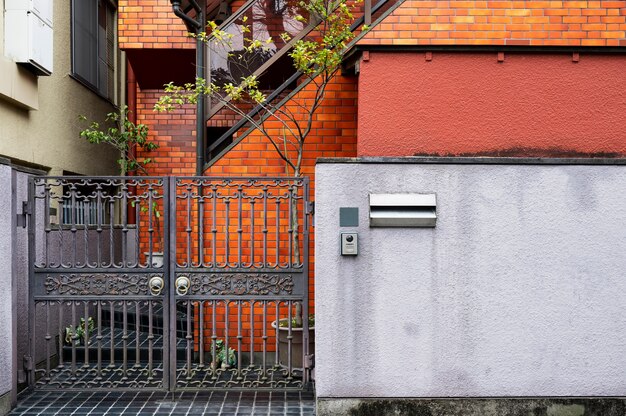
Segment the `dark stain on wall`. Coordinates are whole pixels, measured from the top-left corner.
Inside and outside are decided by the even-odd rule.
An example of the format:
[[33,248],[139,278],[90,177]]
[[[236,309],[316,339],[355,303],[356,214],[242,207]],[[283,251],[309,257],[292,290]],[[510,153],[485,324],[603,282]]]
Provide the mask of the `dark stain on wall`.
[[[622,416],[626,415],[626,398],[605,398],[474,398],[442,399],[367,399],[361,400],[344,413],[339,414],[349,416]],[[339,402],[343,399],[320,399],[318,403],[318,415],[325,416],[339,416],[336,410],[328,412],[324,402]]]
[[515,157],[560,158],[626,158],[626,154],[622,154],[614,152],[582,152],[571,149],[559,148],[542,148],[520,147],[513,147],[504,149],[496,149],[474,152],[456,153],[458,154],[448,153],[444,154],[440,153],[417,153],[413,156],[438,157]]

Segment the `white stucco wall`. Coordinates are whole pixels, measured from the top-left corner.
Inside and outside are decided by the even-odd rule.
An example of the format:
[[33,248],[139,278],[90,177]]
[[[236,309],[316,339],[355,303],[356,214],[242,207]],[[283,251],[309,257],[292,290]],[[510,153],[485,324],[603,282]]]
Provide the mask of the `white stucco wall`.
[[[315,222],[316,388],[318,397],[587,396],[626,396],[626,166],[406,164],[319,163],[316,169],[316,215]],[[370,228],[368,220],[368,193],[437,193],[437,228]],[[340,257],[339,232],[359,231],[359,256]],[[339,207],[359,207],[359,227],[339,227]]]
[[[91,144],[79,136],[80,131],[87,127],[89,123],[78,120],[80,115],[86,116],[88,120],[103,122],[107,113],[114,111],[113,104],[94,93],[71,76],[71,1],[53,1],[53,75],[37,77],[8,58],[3,54],[4,34],[3,26],[4,16],[4,0],[0,0],[0,155],[23,163],[39,165],[53,175],[62,175],[65,171],[87,175],[114,175],[119,171],[116,162],[118,154],[106,146]],[[119,80],[116,88],[118,98],[122,95],[124,84]],[[119,53],[116,70],[119,75],[122,69]]]

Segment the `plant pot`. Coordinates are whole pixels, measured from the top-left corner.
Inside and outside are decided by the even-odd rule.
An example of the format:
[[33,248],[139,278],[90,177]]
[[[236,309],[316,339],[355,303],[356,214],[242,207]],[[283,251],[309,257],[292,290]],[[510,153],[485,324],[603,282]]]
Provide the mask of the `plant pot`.
[[[159,268],[163,267],[164,261],[164,253],[162,252],[152,252],[152,264],[148,267]],[[146,257],[146,262],[150,262],[150,252],[143,252]]]
[[[291,365],[292,369],[297,369],[301,370],[303,367],[302,363],[303,355],[303,328],[296,328],[292,326],[291,331],[292,338],[291,341],[292,350],[291,357]],[[283,367],[288,367],[288,355],[289,339],[288,341],[289,329],[286,325],[285,327],[277,326],[276,320],[270,325],[277,330],[279,353],[279,364]],[[315,338],[314,327],[309,327],[309,343],[308,354],[314,354]],[[287,318],[279,320],[282,322],[287,322]]]

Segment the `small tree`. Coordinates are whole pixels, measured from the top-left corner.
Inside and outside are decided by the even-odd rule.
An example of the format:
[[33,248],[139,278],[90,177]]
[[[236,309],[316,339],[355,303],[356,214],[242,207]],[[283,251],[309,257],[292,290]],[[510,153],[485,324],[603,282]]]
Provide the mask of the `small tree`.
[[[311,132],[316,113],[325,97],[327,87],[340,68],[345,47],[354,35],[350,28],[353,17],[351,9],[346,0],[311,0],[307,3],[300,1],[300,7],[308,12],[311,20],[319,22],[314,40],[297,40],[289,54],[297,71],[301,72],[314,87],[313,99],[293,97],[290,106],[280,106],[275,102],[269,102],[266,95],[260,88],[258,77],[254,75],[243,76],[238,82],[208,83],[205,79],[197,78],[196,82],[179,86],[170,83],[165,86],[165,94],[160,98],[155,106],[156,111],[169,111],[180,105],[197,103],[198,99],[207,96],[217,101],[247,121],[268,140],[278,155],[286,164],[287,170],[297,177],[301,176],[304,146]],[[243,50],[234,51],[231,41],[234,35],[218,29],[214,22],[209,22],[210,34],[202,33],[198,35],[206,44],[210,42],[230,49],[229,57],[235,60],[239,67],[255,61],[253,57],[265,54],[274,40],[270,38],[264,42],[243,36]],[[283,135],[276,136],[266,129],[266,121],[277,121],[282,125]],[[240,108],[239,104],[258,105],[263,108],[256,118]],[[251,30],[244,15],[243,20],[242,31],[248,34]],[[286,42],[290,40],[290,34],[282,33],[281,40]],[[303,16],[296,16],[296,20],[305,21]]]
[[[88,127],[80,132],[80,136],[86,139],[89,143],[96,144],[104,144],[113,148],[119,152],[120,156],[117,162],[119,166],[121,176],[125,176],[129,173],[137,172],[145,175],[149,174],[144,166],[151,162],[151,158],[145,158],[140,161],[136,158],[136,147],[145,151],[151,151],[158,148],[158,144],[148,140],[148,127],[143,124],[136,124],[129,120],[128,115],[129,111],[127,106],[122,106],[119,113],[115,112],[108,113],[106,117],[106,122],[110,125],[104,130],[98,122],[92,121]],[[82,121],[86,121],[86,116],[78,116]]]
[[[295,42],[289,55],[296,70],[300,72],[313,87],[313,98],[295,95],[286,106],[280,106],[278,102],[267,100],[266,94],[261,89],[258,77],[254,75],[243,76],[238,80],[232,80],[232,75],[215,74],[213,83],[198,77],[195,82],[179,86],[170,83],[165,86],[165,93],[154,106],[156,111],[169,111],[184,104],[196,104],[198,99],[209,97],[244,119],[266,138],[276,153],[285,163],[287,173],[297,177],[302,177],[303,154],[306,142],[312,130],[315,116],[325,97],[328,86],[339,70],[345,48],[354,35],[349,27],[353,20],[352,7],[348,5],[347,0],[311,0],[299,2],[297,7],[290,7],[287,13],[297,14],[298,9],[309,13],[309,21],[317,23],[315,39],[302,39]],[[290,42],[290,34],[282,33],[279,40],[270,38],[264,42],[247,35],[252,32],[245,16],[241,18],[243,37],[243,49],[235,50],[232,43],[233,35],[220,29],[214,22],[209,22],[210,33],[201,33],[196,35],[206,43],[211,43],[229,51],[228,58],[234,63],[238,73],[252,74],[254,70],[269,52],[269,45]],[[300,262],[299,234],[297,201],[293,199],[291,225],[295,259]],[[276,135],[266,126],[273,121],[282,125],[282,134]],[[241,108],[260,105],[261,111],[253,116]],[[297,323],[302,324],[301,307],[298,303],[296,314]],[[295,20],[306,22],[306,18],[296,14]]]
[[[149,175],[145,166],[152,162],[152,158],[137,159],[137,148],[147,152],[158,149],[159,145],[148,138],[149,129],[146,125],[133,123],[128,117],[129,111],[127,106],[122,106],[119,112],[107,113],[106,120],[108,127],[104,128],[97,121],[92,121],[88,127],[80,132],[80,136],[93,144],[103,144],[113,148],[118,151],[120,156],[117,161],[120,175],[125,176],[130,173],[138,173],[144,175]],[[141,212],[150,212],[154,219],[157,241],[161,242],[160,215],[156,202],[153,202],[151,207],[141,206]],[[86,122],[86,117],[81,115],[80,119]],[[134,200],[132,206],[135,206]]]

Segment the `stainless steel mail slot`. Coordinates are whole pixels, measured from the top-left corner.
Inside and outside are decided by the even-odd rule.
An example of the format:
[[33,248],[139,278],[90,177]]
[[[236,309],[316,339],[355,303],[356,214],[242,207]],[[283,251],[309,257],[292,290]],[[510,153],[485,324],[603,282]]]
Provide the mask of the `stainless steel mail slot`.
[[436,213],[436,194],[369,194],[370,206],[370,227],[435,227],[437,218]]

